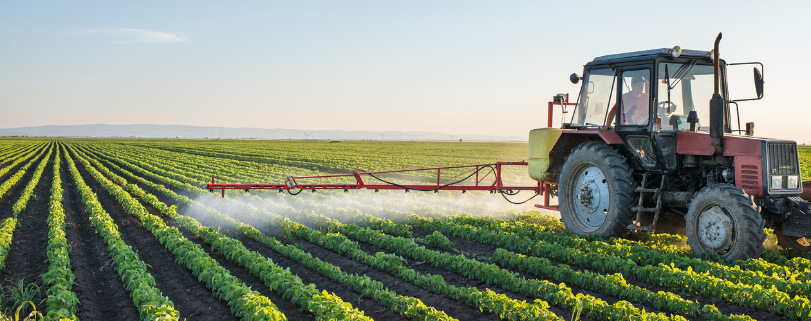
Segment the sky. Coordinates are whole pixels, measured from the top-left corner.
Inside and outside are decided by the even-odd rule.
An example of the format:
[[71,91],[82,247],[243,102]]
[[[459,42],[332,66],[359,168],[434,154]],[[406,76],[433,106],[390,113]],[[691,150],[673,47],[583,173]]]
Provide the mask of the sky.
[[799,98],[811,83],[804,75],[811,73],[811,25],[809,1],[425,1],[253,1],[231,2],[195,1],[69,1],[52,2],[4,1],[0,7],[0,128],[52,125],[105,124],[166,124],[320,130],[423,131],[476,135],[526,136],[529,130],[546,126],[547,103],[556,93],[569,93],[574,101],[580,86],[569,83],[570,73],[582,74],[583,65],[597,56],[678,45],[686,49],[709,50],[718,32],[723,32],[720,54],[727,62],[764,62],[765,94],[761,101],[740,103],[741,122],[755,121],[757,135],[811,143],[807,128],[811,115],[811,103]]

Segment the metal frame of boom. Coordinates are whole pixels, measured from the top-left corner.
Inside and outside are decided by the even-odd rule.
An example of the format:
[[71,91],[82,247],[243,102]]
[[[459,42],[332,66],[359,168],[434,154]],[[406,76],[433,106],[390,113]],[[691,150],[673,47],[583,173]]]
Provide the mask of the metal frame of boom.
[[[281,184],[238,184],[216,183],[214,175],[208,187],[210,191],[221,190],[223,198],[226,189],[240,190],[277,190],[281,191],[302,190],[354,190],[359,189],[433,191],[448,190],[463,191],[474,190],[498,192],[505,191],[534,191],[540,194],[543,190],[543,185],[539,182],[538,186],[511,186],[505,185],[502,179],[502,166],[528,166],[527,162],[501,162],[484,164],[427,168],[369,172],[361,170],[356,170],[351,174],[344,174],[313,176],[290,176]],[[411,173],[421,171],[436,171],[436,184],[400,184],[388,182],[377,177],[378,174]],[[343,177],[353,177],[356,182],[345,184],[316,184],[302,182],[307,180],[318,179],[340,178]],[[441,177],[443,170],[460,169],[468,168],[470,170],[445,178]],[[483,185],[483,181],[492,175],[493,179],[492,183]],[[374,185],[366,182],[375,179],[382,182]],[[473,184],[461,185],[473,177]],[[466,173],[470,176],[462,178]],[[366,175],[367,180],[363,181]]]

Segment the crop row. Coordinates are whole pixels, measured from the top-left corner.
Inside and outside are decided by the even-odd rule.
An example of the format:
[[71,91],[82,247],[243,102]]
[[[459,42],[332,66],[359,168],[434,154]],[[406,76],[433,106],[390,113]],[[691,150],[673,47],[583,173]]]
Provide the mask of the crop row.
[[[4,164],[11,161],[18,159],[33,150],[39,149],[43,144],[31,144],[29,145],[21,145],[14,148],[5,149],[0,155],[0,164]],[[12,167],[17,164],[12,163],[7,167]],[[7,168],[0,176],[7,172]]]
[[[447,316],[436,318],[431,316],[440,316],[445,314],[432,308],[425,307],[420,301],[414,298],[398,296],[392,291],[387,290],[378,282],[365,277],[347,275],[338,268],[325,263],[303,252],[292,245],[284,246],[274,239],[263,235],[257,230],[245,224],[237,223],[240,230],[256,240],[294,259],[300,260],[307,265],[331,277],[337,273],[336,279],[353,288],[380,301],[383,305],[392,305],[395,312],[403,313],[411,317],[446,320]],[[510,307],[510,310],[521,310],[514,308],[523,306],[517,302],[509,304],[493,304],[505,300],[514,301],[501,295],[496,294],[490,291],[483,293],[474,288],[470,288],[466,291],[461,291],[456,298],[465,298],[469,301],[480,303],[480,308],[489,310],[495,307]],[[141,182],[159,190],[168,196],[179,200],[183,203],[192,203],[189,199],[178,195],[160,186],[140,178]],[[524,303],[525,309],[519,315],[536,314],[546,310],[540,306]],[[428,277],[422,277],[423,283],[427,284]],[[503,312],[506,317],[510,312],[497,311],[496,313]],[[118,168],[119,171],[126,172],[125,170]],[[306,264],[313,261],[313,264]],[[547,317],[552,315],[547,313]],[[116,165],[108,163],[112,166]]]
[[632,261],[641,266],[650,265],[656,266],[660,264],[669,265],[683,270],[689,268],[698,273],[707,273],[717,278],[732,282],[753,285],[760,285],[766,288],[775,288],[792,296],[799,296],[807,298],[811,292],[811,283],[803,282],[807,279],[792,274],[787,278],[781,277],[775,273],[767,274],[762,271],[745,270],[741,267],[761,267],[766,268],[766,263],[761,260],[738,260],[739,265],[725,265],[715,261],[706,260],[696,257],[685,257],[675,253],[665,253],[635,244],[628,244],[621,239],[612,239],[606,242],[591,236],[591,241],[579,236],[568,234],[541,232],[528,233],[518,228],[487,227],[480,224],[468,225],[466,221],[477,220],[472,218],[455,218],[447,223],[459,226],[469,226],[498,233],[503,233],[528,238],[532,240],[558,244],[590,253],[598,253],[604,255],[609,255]]
[[142,320],[178,320],[178,312],[174,308],[174,304],[155,287],[155,280],[147,271],[146,265],[132,249],[122,240],[117,227],[112,218],[105,212],[100,203],[97,196],[85,182],[67,151],[63,148],[62,152],[66,155],[66,161],[76,187],[79,191],[86,210],[89,214],[91,223],[107,245],[108,253],[112,260],[119,276],[130,293],[134,303],[138,309]]
[[63,197],[62,181],[60,174],[60,151],[57,147],[53,168],[53,176],[48,216],[49,236],[47,251],[47,256],[49,264],[47,272],[42,275],[42,280],[47,295],[44,321],[69,320],[78,320],[76,314],[79,301],[76,294],[71,290],[76,278],[71,270],[70,257],[71,246],[67,242],[65,231],[65,213],[62,205]]
[[[163,175],[165,182],[172,186],[183,190],[193,195],[198,196],[209,195],[204,189],[187,183],[182,180],[188,178],[194,174],[183,170],[182,166],[175,167],[176,163],[167,160],[160,165],[164,169],[156,168],[157,165],[148,163],[142,160],[147,155],[139,155],[142,157],[131,157],[109,151],[103,155],[105,162],[110,162],[111,159],[128,164],[131,162],[145,169],[147,175],[154,178],[158,175]],[[387,233],[402,236],[410,236],[409,227],[404,225],[394,224],[388,220],[381,219],[371,215],[365,214],[357,210],[346,208],[342,208],[336,209],[328,205],[315,202],[309,202],[310,208],[316,211],[331,211],[330,216],[335,217],[342,217],[342,220],[350,221],[377,229],[383,230]],[[302,198],[291,198],[288,202],[307,202]]]
[[371,170],[412,168],[471,164],[480,162],[501,161],[506,159],[496,159],[496,155],[518,161],[525,158],[525,147],[514,145],[478,143],[461,146],[456,145],[450,150],[447,143],[426,143],[416,148],[413,144],[396,142],[374,143],[344,142],[340,144],[326,144],[315,142],[291,142],[275,141],[271,144],[260,142],[242,143],[230,141],[226,143],[212,142],[199,143],[189,142],[150,142],[146,144],[134,144],[139,146],[154,149],[158,148],[183,154],[192,154],[214,158],[238,160],[247,163],[292,165],[300,168],[313,169],[323,168],[333,170],[344,170],[357,167],[359,163]]
[[[38,183],[50,157],[52,148],[49,148],[48,152],[44,157],[36,169],[31,179],[26,186],[18,200],[14,203],[11,217],[7,218],[0,223],[0,269],[5,268],[5,262],[12,240],[13,233],[17,225],[17,215],[26,208],[28,202],[32,195],[34,189]],[[34,163],[36,159],[33,159],[2,185],[6,186],[7,182],[11,186],[15,185],[25,173],[30,165]]]
[[[464,288],[459,288],[451,286],[444,286],[445,291],[439,292],[471,304],[488,311],[502,315],[506,319],[515,320],[520,317],[531,317],[547,319],[556,317],[547,310],[548,305],[544,302],[539,300],[531,304],[516,301],[490,291],[480,291],[474,287]],[[431,315],[445,314],[423,306],[419,300],[413,298],[398,296],[393,291],[385,290],[379,282],[370,280],[366,277],[353,276],[349,278],[355,280],[353,288],[360,288],[365,295],[371,293],[373,297],[385,305],[392,305],[395,312],[404,313],[412,317],[417,316],[430,319]],[[304,257],[308,261],[320,262],[308,254],[295,253],[301,251],[293,246],[284,246],[277,241],[264,235],[253,227],[221,215],[213,209],[206,210],[212,216],[218,217],[221,223],[225,223],[238,229],[243,233],[256,240],[273,248],[283,254],[291,253],[292,258]],[[408,268],[398,265],[394,273],[400,276],[407,275],[406,280],[428,288],[437,287],[437,276],[423,276]],[[142,182],[160,190],[168,196],[176,199],[184,203],[194,203],[194,202],[163,187],[142,179]],[[365,260],[359,260],[392,273],[392,270],[383,268],[391,261],[387,255],[382,263],[380,257],[371,257],[366,255]],[[338,267],[323,266],[314,268],[319,271],[339,271]],[[287,221],[287,225],[276,222],[278,226],[297,226],[306,230],[302,225]],[[313,237],[321,232],[311,231]]]
[[[441,294],[466,303],[485,311],[499,315],[502,319],[511,320],[541,320],[558,319],[555,315],[547,310],[549,306],[545,301],[539,300],[529,303],[512,299],[502,294],[498,294],[490,290],[480,291],[474,287],[458,287],[446,284],[442,277],[438,275],[423,275],[403,265],[403,260],[394,255],[379,252],[374,256],[368,254],[360,249],[358,245],[341,234],[325,234],[279,216],[258,209],[249,204],[230,202],[229,207],[236,206],[239,210],[257,217],[270,224],[300,238],[329,249],[377,269],[388,273],[436,293]],[[267,239],[260,232],[245,224],[228,219],[247,235],[258,240]]]
[[[450,223],[471,225],[477,228],[523,236],[536,240],[544,240],[568,245],[588,251],[611,251],[607,253],[631,259],[640,264],[672,264],[682,269],[690,267],[699,272],[708,272],[734,282],[745,282],[749,280],[754,284],[774,285],[782,289],[790,289],[786,292],[795,295],[808,296],[811,292],[811,286],[801,284],[803,280],[811,278],[811,270],[792,270],[786,266],[770,263],[763,259],[751,259],[729,262],[713,254],[694,255],[690,253],[646,246],[640,242],[619,238],[613,238],[605,240],[592,236],[563,235],[559,233],[551,233],[544,228],[519,222],[498,222],[491,220],[466,216],[450,218]],[[633,252],[632,256],[626,255]]]
[[[277,266],[269,259],[254,251],[250,251],[239,241],[223,235],[214,229],[204,227],[193,218],[177,215],[173,209],[155,204],[157,208],[174,219],[182,226],[212,245],[212,248],[224,254],[227,259],[244,267],[253,275],[263,280],[268,287],[314,313],[319,320],[331,320],[337,318],[343,318],[360,320],[369,319],[356,309],[333,294],[318,291],[314,285],[304,285],[300,278],[291,274],[289,271]],[[160,218],[148,213],[145,208],[118,185],[126,186],[128,190],[148,202],[154,202],[158,199],[148,194],[133,184],[127,184],[125,179],[113,173],[96,161],[92,160],[106,175],[116,181],[117,185],[106,178],[86,162],[85,165],[92,175],[109,189],[116,190],[116,197],[129,212],[141,219],[145,226],[163,243],[168,240],[167,244],[190,242],[181,235],[177,229],[167,227]],[[211,273],[215,285],[218,275],[228,275],[227,271],[217,271],[221,273]],[[274,319],[279,318],[266,311],[259,313],[253,313],[250,315],[267,315]],[[215,293],[226,292],[227,296],[234,296],[233,290],[227,292],[222,289],[213,289]],[[273,305],[274,313],[284,318]],[[237,298],[242,293],[236,289]],[[227,283],[225,289],[232,288]]]
[[504,233],[499,233],[464,225],[450,223],[434,219],[427,219],[413,216],[410,223],[416,227],[432,230],[438,230],[444,233],[482,243],[497,246],[527,255],[543,257],[561,262],[567,262],[577,266],[607,273],[621,271],[624,275],[632,277],[641,281],[680,291],[686,291],[744,306],[752,307],[798,319],[811,318],[811,305],[808,299],[797,296],[793,298],[773,286],[768,288],[758,285],[737,284],[705,273],[697,273],[690,267],[684,270],[661,263],[656,266],[650,265],[640,265],[632,260],[603,251],[586,252],[573,247],[569,244],[541,241],[535,241],[525,237]]
[[[42,156],[41,151],[43,149],[38,149],[37,151],[32,151],[18,159],[10,165],[0,170],[0,172],[7,171],[18,164],[28,159],[28,162],[18,169],[16,173],[4,181],[0,186],[0,198],[3,198],[8,190],[12,188],[24,175],[29,167],[36,162],[37,159]],[[41,153],[37,157],[32,157],[39,152]],[[0,173],[0,177],[4,174]]]
[[[392,306],[392,310],[397,313],[403,314],[411,318],[430,320],[452,320],[446,314],[431,307],[426,306],[416,298],[397,295],[394,291],[388,290],[378,281],[373,280],[367,276],[361,276],[354,274],[350,275],[340,270],[340,268],[320,260],[292,245],[284,245],[273,238],[265,236],[253,228],[246,225],[241,225],[241,229],[251,238],[272,248],[276,251],[309,267],[355,290],[378,300],[381,304]],[[183,204],[194,204],[191,200],[186,197],[177,194],[163,186],[137,176],[113,163],[107,160],[103,161],[116,170]],[[173,207],[169,207],[152,195],[144,192],[132,185],[127,185],[131,192],[157,209],[162,213],[170,217],[178,216]]]
[[198,245],[185,238],[177,228],[167,226],[161,218],[151,214],[136,200],[118,185],[126,186],[127,182],[118,176],[108,176],[117,181],[115,184],[98,171],[81,155],[76,155],[87,171],[120,203],[127,213],[137,218],[148,231],[170,252],[176,257],[176,261],[189,270],[214,293],[216,298],[227,301],[235,315],[246,320],[285,320],[286,318],[268,298],[249,288],[239,279],[231,275],[229,271],[221,266]]

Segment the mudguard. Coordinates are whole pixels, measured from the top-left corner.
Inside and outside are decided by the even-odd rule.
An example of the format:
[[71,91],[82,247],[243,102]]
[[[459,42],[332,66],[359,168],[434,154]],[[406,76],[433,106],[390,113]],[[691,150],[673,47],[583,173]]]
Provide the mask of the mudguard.
[[[566,156],[575,147],[587,141],[602,141],[609,145],[616,144],[625,144],[617,133],[613,131],[591,130],[579,130],[557,129],[559,135],[554,143],[548,153],[548,158],[543,160],[543,168],[537,166],[531,173],[531,177],[537,180],[555,182],[560,174],[560,169]],[[540,153],[537,151],[533,152],[533,140],[531,135],[530,144],[531,154],[530,159],[532,159],[532,155]],[[548,145],[543,147],[548,148]]]

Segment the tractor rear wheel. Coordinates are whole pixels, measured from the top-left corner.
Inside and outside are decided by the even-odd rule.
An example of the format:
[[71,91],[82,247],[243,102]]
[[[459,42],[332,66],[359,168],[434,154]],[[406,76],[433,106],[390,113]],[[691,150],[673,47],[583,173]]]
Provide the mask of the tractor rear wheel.
[[602,142],[588,142],[575,147],[567,157],[563,164],[558,182],[558,192],[561,220],[569,231],[579,235],[596,234],[606,238],[624,235],[632,214],[630,210],[631,206],[633,188],[632,171],[622,156],[612,148]]
[[761,216],[754,202],[753,198],[734,186],[727,184],[720,184],[706,187],[697,193],[690,205],[688,212],[685,218],[686,222],[685,230],[691,250],[695,253],[713,252],[730,261],[739,259],[758,258],[764,250],[763,243],[766,237],[764,229],[765,221]]
[[800,252],[811,252],[811,245],[806,238],[784,235],[782,231],[775,230],[775,233],[778,243],[783,249],[793,249]]

